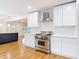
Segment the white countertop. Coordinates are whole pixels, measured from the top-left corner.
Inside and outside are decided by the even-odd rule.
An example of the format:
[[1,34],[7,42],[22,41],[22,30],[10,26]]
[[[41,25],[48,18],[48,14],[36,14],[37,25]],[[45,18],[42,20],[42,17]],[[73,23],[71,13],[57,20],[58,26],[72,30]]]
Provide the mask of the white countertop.
[[71,38],[77,38],[77,36],[73,36],[61,35],[51,35],[54,37],[60,37]]

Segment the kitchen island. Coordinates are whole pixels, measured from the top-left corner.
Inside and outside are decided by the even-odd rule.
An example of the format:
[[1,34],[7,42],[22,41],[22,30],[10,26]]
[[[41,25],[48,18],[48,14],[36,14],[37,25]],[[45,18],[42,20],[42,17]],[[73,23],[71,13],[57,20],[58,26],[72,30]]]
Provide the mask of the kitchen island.
[[0,44],[2,44],[10,42],[17,41],[18,39],[18,33],[0,33]]

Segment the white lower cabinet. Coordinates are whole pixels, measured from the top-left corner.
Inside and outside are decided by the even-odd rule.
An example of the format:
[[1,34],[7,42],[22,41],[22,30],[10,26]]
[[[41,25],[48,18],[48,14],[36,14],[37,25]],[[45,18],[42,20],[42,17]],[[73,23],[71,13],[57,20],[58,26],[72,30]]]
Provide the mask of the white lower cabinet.
[[51,52],[52,54],[56,54],[61,55],[66,57],[75,58],[77,53],[76,50],[77,52],[76,48],[77,49],[76,45],[77,47],[76,43],[77,45],[76,40],[75,38],[70,38],[58,37],[52,37],[51,40]]
[[62,55],[70,57],[76,57],[76,52],[77,54],[76,50],[77,52],[76,48],[77,49],[76,45],[77,47],[76,43],[77,45],[76,40],[77,39],[71,38],[62,38]]
[[24,45],[30,47],[35,48],[35,39],[34,34],[27,33],[29,34],[25,34],[24,43]]
[[57,54],[61,54],[61,39],[54,37],[52,37],[51,42],[51,53]]

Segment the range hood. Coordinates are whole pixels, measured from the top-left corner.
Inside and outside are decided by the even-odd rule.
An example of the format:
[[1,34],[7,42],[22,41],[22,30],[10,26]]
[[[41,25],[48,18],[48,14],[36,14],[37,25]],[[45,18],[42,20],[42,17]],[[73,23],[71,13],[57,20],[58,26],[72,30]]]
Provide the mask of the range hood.
[[49,12],[43,12],[43,13],[41,21],[44,22],[48,22],[53,21],[50,17],[50,16]]

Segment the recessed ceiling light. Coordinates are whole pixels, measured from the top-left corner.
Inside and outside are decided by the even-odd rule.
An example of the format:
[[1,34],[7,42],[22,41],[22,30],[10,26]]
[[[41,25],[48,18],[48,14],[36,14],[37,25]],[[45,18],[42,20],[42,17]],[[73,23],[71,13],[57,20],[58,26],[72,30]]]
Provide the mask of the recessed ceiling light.
[[31,6],[27,6],[27,9],[31,9],[32,7]]

